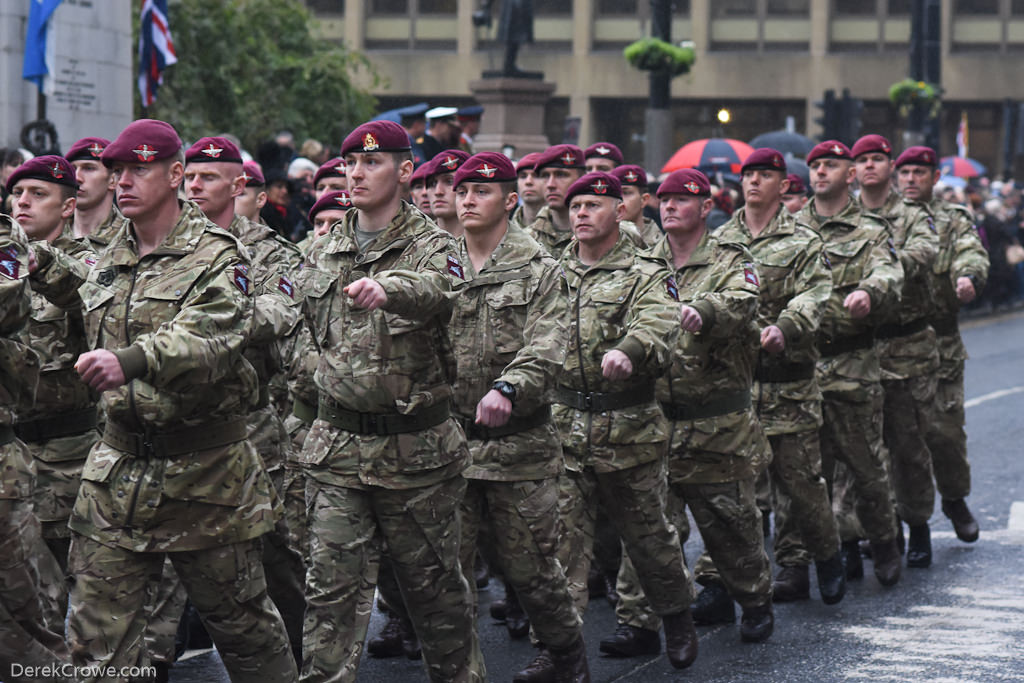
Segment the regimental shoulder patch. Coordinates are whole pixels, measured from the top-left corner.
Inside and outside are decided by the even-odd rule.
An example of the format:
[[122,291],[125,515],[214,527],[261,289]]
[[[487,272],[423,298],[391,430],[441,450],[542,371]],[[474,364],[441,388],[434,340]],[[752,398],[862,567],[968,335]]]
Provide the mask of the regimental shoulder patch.
[[104,286],[108,286],[113,283],[115,276],[115,272],[113,268],[107,268],[98,273],[96,280],[99,285]]
[[927,221],[929,229],[934,233],[932,234],[938,234],[933,218],[931,216],[927,216]]
[[252,291],[252,284],[249,275],[249,268],[246,264],[239,263],[234,266],[232,276],[232,281],[244,295],[250,295]]
[[887,245],[890,253],[894,259],[898,260],[898,254],[895,243],[892,237],[888,237],[887,240]]
[[745,281],[759,288],[760,284],[753,262],[745,262],[743,265],[744,277]]
[[830,259],[828,255],[825,251],[822,251],[822,263],[828,270],[832,270],[832,264]]
[[465,275],[463,267],[456,257],[452,255],[447,255],[447,269],[448,273],[465,281]]
[[88,256],[83,259],[85,264],[91,268],[97,263],[97,259],[92,256]]
[[0,275],[8,279],[17,280],[20,272],[21,263],[17,260],[18,252],[16,247],[12,245],[4,249],[0,250]]
[[665,279],[666,290],[669,296],[675,301],[679,301],[679,296],[678,287],[674,276],[670,276]]
[[277,289],[289,297],[289,298],[294,299],[294,284],[287,276],[281,276],[277,284]]

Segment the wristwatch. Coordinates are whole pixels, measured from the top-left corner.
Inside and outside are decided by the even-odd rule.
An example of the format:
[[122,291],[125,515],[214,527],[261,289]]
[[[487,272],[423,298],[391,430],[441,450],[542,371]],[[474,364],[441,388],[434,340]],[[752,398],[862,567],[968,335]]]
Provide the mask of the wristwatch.
[[498,392],[512,403],[514,404],[516,400],[517,391],[515,386],[505,381],[496,381],[491,387]]

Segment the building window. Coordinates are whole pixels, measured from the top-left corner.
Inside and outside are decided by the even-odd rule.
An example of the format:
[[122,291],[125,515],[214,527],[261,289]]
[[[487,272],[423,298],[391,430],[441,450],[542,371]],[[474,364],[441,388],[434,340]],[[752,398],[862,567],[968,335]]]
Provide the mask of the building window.
[[955,0],[954,5],[954,14],[961,15],[999,15],[1000,0]]
[[534,11],[537,16],[557,15],[571,15],[573,7],[573,0],[541,0],[538,2],[534,3]]
[[598,0],[596,8],[598,14],[610,16],[615,15],[635,15],[639,13],[638,0]]
[[834,15],[849,16],[877,16],[878,8],[873,0],[834,0],[833,11]]
[[419,4],[419,10],[420,14],[449,14],[453,15],[457,13],[457,0],[418,0]]
[[810,0],[716,0],[711,4],[710,33],[712,50],[738,50],[762,52],[784,50],[807,51],[810,40]]
[[322,15],[343,16],[345,12],[345,0],[306,0],[306,6],[311,12],[317,15]]
[[409,5],[409,0],[372,0],[370,4],[370,13],[375,14],[391,15],[395,14],[404,15],[408,14],[410,10]]

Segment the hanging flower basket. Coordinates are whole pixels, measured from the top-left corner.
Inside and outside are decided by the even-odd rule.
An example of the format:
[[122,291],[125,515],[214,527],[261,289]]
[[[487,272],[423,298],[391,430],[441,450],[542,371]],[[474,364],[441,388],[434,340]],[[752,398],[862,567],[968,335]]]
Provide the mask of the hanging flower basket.
[[679,45],[672,44],[656,38],[645,38],[628,45],[624,50],[624,56],[631,66],[638,69],[648,71],[667,71],[673,76],[685,74],[689,72],[695,60],[695,52],[692,42],[687,41]]
[[907,117],[915,106],[922,105],[927,108],[928,118],[935,118],[939,113],[941,105],[941,93],[939,88],[932,84],[907,78],[892,85],[889,90],[889,98],[892,104],[897,107],[902,117]]

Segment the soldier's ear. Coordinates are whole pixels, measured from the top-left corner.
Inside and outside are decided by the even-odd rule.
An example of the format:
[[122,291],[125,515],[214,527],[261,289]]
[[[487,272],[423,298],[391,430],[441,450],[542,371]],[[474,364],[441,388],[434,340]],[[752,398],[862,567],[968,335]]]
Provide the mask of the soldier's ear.
[[507,194],[505,200],[505,208],[506,212],[510,212],[514,210],[518,203],[518,196],[517,192],[513,191]]

